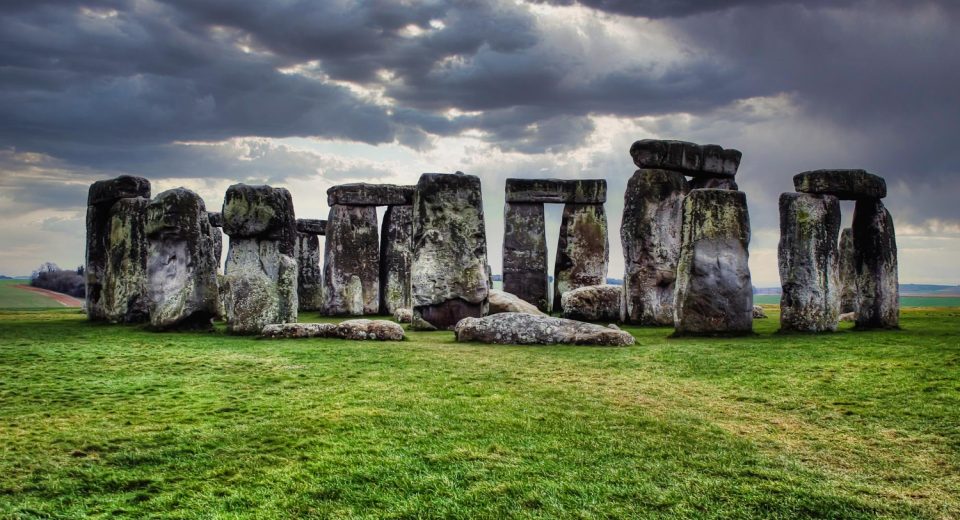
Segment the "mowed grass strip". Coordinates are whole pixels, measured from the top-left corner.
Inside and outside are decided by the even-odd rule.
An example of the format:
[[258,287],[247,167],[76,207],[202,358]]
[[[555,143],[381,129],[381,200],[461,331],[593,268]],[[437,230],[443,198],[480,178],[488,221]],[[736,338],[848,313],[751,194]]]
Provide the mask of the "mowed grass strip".
[[45,295],[35,292],[16,287],[19,285],[30,284],[29,280],[16,279],[18,280],[0,280],[0,309],[36,309],[59,308],[64,307],[59,302]]
[[956,309],[904,311],[902,331],[854,332],[847,323],[838,334],[776,335],[777,316],[757,321],[758,335],[739,339],[667,339],[671,329],[628,328],[639,344],[629,348],[521,347],[457,344],[450,333],[409,333],[409,341],[384,343],[325,340],[267,341],[216,334],[155,334],[139,328],[88,324],[78,311],[0,312],[0,517],[341,518],[428,517],[434,518],[573,517],[954,518],[960,516],[960,312]]

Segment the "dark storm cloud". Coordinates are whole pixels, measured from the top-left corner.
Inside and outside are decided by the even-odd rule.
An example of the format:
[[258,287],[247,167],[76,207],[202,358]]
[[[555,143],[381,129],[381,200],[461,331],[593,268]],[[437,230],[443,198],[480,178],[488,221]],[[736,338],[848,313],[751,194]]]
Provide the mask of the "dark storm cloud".
[[578,4],[598,10],[616,14],[657,19],[666,18],[682,17],[697,14],[714,12],[737,7],[746,7],[751,8],[769,5],[790,4],[801,4],[809,7],[840,6],[851,2],[844,0],[808,0],[802,1],[792,0],[534,0],[535,3],[542,3],[567,6]]

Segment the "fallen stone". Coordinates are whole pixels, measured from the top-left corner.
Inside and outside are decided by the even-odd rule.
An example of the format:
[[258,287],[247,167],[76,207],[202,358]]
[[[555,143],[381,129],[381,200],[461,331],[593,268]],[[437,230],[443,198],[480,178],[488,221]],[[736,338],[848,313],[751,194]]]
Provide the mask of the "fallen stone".
[[400,323],[411,323],[413,315],[412,309],[406,308],[395,309],[394,316],[393,314],[395,320]]
[[604,284],[606,280],[609,258],[609,248],[606,217],[603,205],[585,204],[566,204],[563,211],[557,252],[555,260],[553,310],[558,313],[562,310],[561,297],[566,292],[580,287]]
[[753,305],[753,319],[764,319],[768,318],[768,317],[761,305]]
[[412,303],[410,291],[410,276],[413,252],[412,233],[413,206],[389,206],[386,211],[383,218],[380,249],[379,278],[380,314],[391,315],[398,309],[411,307]]
[[488,308],[487,259],[485,229],[480,178],[462,174],[428,174],[420,176],[414,200],[413,235],[414,248],[411,277],[413,312],[412,328],[420,330],[443,329],[453,326],[465,317],[478,317],[486,314]]
[[318,235],[314,233],[297,232],[296,256],[298,267],[298,305],[300,311],[315,311],[324,309],[322,269],[320,265],[320,252]]
[[496,314],[510,312],[517,312],[545,316],[546,314],[530,303],[523,300],[513,294],[501,290],[491,289],[489,293],[489,314]]
[[544,217],[544,207],[542,203],[509,203],[505,204],[504,217],[503,270],[503,288],[505,292],[513,294],[542,311],[548,311],[549,286],[547,268],[548,256]]
[[750,226],[745,193],[737,191],[708,189],[692,190],[684,200],[683,206],[680,255],[678,263],[675,305],[675,335],[723,335],[746,334],[752,332],[753,295],[748,260],[748,247],[750,235]]
[[839,256],[837,241],[840,227],[840,206],[837,198],[830,195],[817,195],[798,193],[782,193],[779,200],[780,224],[780,239],[778,249],[779,274],[782,286],[780,324],[783,331],[812,332],[835,331],[840,309],[840,287],[838,266]]
[[327,221],[319,219],[296,219],[296,228],[298,233],[317,235],[324,235],[326,227]]
[[589,204],[602,204],[606,202],[607,185],[605,179],[581,179],[571,180],[549,179],[522,179],[512,178],[506,180],[506,203],[566,203]]
[[840,312],[845,313],[855,313],[859,308],[856,270],[854,266],[854,250],[852,228],[846,228],[841,231],[839,243],[839,277],[841,286],[840,293]]
[[104,205],[108,208],[120,199],[135,198],[150,198],[151,192],[151,184],[146,178],[124,175],[114,178],[95,182],[89,187],[87,206],[97,206]]
[[703,145],[682,141],[645,139],[634,142],[630,149],[630,154],[638,168],[663,169],[677,171],[695,177],[734,177],[737,172],[742,155],[740,151],[733,149],[724,149],[717,145]]
[[328,338],[356,340],[399,341],[404,339],[404,331],[400,325],[386,320],[355,319],[344,321],[338,324],[316,323],[270,324],[264,327],[261,333],[261,337],[267,339],[293,339],[316,338]]
[[623,286],[604,284],[600,285],[581,287],[564,293],[561,298],[562,314],[564,318],[586,321],[617,321],[621,319],[621,311],[623,296]]
[[502,313],[479,318],[464,318],[455,327],[456,340],[460,342],[475,342],[499,344],[534,345],[569,344],[573,345],[618,346],[632,345],[636,342],[633,336],[626,332],[588,323],[568,319],[534,315],[523,313]]
[[326,232],[324,255],[324,312],[331,316],[377,314],[379,310],[379,283],[380,259],[377,212],[375,206],[354,206],[334,205],[330,209]]
[[623,249],[625,270],[624,279],[624,321],[643,325],[664,326],[673,325],[676,272],[680,249],[680,230],[683,199],[688,190],[687,182],[682,174],[672,171],[653,169],[642,169],[636,171],[627,184],[622,222],[620,232]]
[[886,197],[887,191],[885,182],[883,178],[860,169],[836,169],[832,170],[818,170],[805,172],[795,175],[793,179],[796,192],[832,195],[842,200],[877,199]]
[[233,238],[253,238],[276,241],[282,254],[293,257],[296,239],[296,221],[291,194],[286,189],[267,186],[256,186],[241,184],[229,186],[226,193],[222,213],[223,221],[223,232]]
[[208,220],[210,225],[217,228],[223,228],[223,217],[221,212],[207,212]]
[[852,230],[854,257],[854,265],[858,295],[857,328],[899,328],[899,295],[897,250],[894,226],[892,218],[880,200],[857,200],[854,212]]
[[412,205],[415,186],[404,185],[356,183],[333,186],[327,190],[328,206],[340,205],[365,206]]
[[108,210],[108,222],[104,229],[106,233],[99,292],[96,296],[101,318],[111,323],[138,323],[147,321],[149,316],[147,266],[148,252],[148,244],[145,230],[146,224],[146,212],[149,200],[142,197],[119,199]]
[[151,327],[157,330],[212,330],[212,320],[218,316],[220,308],[217,275],[219,260],[212,233],[204,203],[200,196],[186,188],[177,188],[160,193],[147,207],[146,232],[148,243],[147,277],[149,282],[148,307]]

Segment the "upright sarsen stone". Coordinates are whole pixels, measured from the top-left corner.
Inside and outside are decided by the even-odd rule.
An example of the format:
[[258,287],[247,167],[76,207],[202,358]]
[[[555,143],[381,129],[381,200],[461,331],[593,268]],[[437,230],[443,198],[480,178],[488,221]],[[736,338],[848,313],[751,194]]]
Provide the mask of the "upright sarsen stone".
[[548,312],[549,287],[547,267],[548,261],[544,216],[544,205],[540,203],[516,203],[506,202],[504,212],[504,235],[502,265],[503,290],[537,307],[540,311]]
[[487,258],[485,229],[480,180],[477,176],[458,174],[423,174],[419,180],[414,198],[413,221],[413,240],[414,248],[411,278],[413,314],[412,327],[423,330],[452,328],[462,318],[484,316],[488,306]]
[[675,331],[677,335],[743,334],[752,332],[753,308],[752,288],[748,261],[748,247],[750,236],[750,226],[745,194],[738,191],[711,189],[698,189],[690,192],[683,202],[680,257],[678,262],[675,305]]
[[859,307],[858,300],[859,298],[856,283],[856,270],[854,267],[854,250],[852,228],[845,228],[841,231],[839,243],[839,276],[841,288],[840,291],[840,313],[846,313],[857,312]]
[[150,201],[143,197],[119,199],[110,209],[109,232],[107,239],[106,260],[103,279],[100,303],[104,318],[110,323],[135,323],[147,321],[149,315],[147,299],[147,275],[146,270],[148,254],[147,238],[145,234],[146,210]]
[[407,309],[411,308],[410,277],[413,252],[412,232],[413,206],[409,205],[388,206],[383,218],[380,251],[380,314],[393,315],[398,309]]
[[899,299],[897,249],[893,222],[889,213],[879,199],[864,199],[857,201],[853,217],[852,234],[854,257],[854,266],[859,308],[857,312],[856,323],[857,328],[899,328]]
[[302,232],[298,231],[297,235],[296,256],[298,264],[298,300],[299,310],[315,311],[323,309],[323,297],[322,270],[320,263],[319,239],[317,234]]
[[780,324],[783,331],[818,332],[836,330],[840,308],[840,287],[838,266],[839,256],[837,239],[840,226],[840,208],[838,199],[830,195],[814,195],[798,193],[782,193],[779,200],[780,222],[780,238],[778,250],[778,261],[782,290]]
[[603,205],[597,204],[581,204],[569,203],[564,205],[554,271],[554,285],[553,308],[555,312],[562,312],[561,298],[563,293],[580,287],[605,284],[609,259],[609,248],[606,217]]
[[654,169],[642,169],[636,171],[627,184],[622,222],[620,231],[623,248],[625,270],[624,281],[624,321],[646,325],[672,325],[674,321],[674,305],[676,273],[680,250],[680,233],[682,202],[688,190],[688,183],[680,172]]
[[228,332],[241,334],[258,334],[267,324],[296,322],[298,306],[298,266],[295,258],[296,226],[292,197],[286,189],[238,184],[228,188],[223,205],[224,230],[231,239],[226,262],[223,286]]
[[217,275],[219,261],[211,229],[218,229],[210,225],[203,200],[195,193],[184,188],[177,188],[160,193],[147,207],[146,231],[149,247],[147,274],[149,284],[148,301],[151,327],[160,330],[183,329],[212,329],[212,319],[219,314],[219,298]]
[[379,244],[376,206],[354,206],[332,205],[326,226],[324,257],[324,310],[327,315],[354,315],[377,314],[379,310]]
[[[145,209],[150,197],[150,183],[145,177],[121,176],[117,178],[94,182],[89,188],[86,221],[85,281],[86,287],[86,308],[89,319],[119,322],[146,321],[146,240],[144,235]],[[127,201],[118,205],[119,200]]]

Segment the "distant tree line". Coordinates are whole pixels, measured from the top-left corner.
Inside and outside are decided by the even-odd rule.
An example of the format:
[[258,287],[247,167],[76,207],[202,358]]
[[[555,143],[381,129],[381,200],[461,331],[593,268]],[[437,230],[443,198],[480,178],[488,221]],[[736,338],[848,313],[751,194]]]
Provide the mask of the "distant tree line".
[[31,274],[31,285],[35,287],[41,288],[67,294],[74,297],[83,298],[85,295],[84,269],[82,265],[75,270],[66,270],[60,269],[55,263],[48,262],[43,264]]

